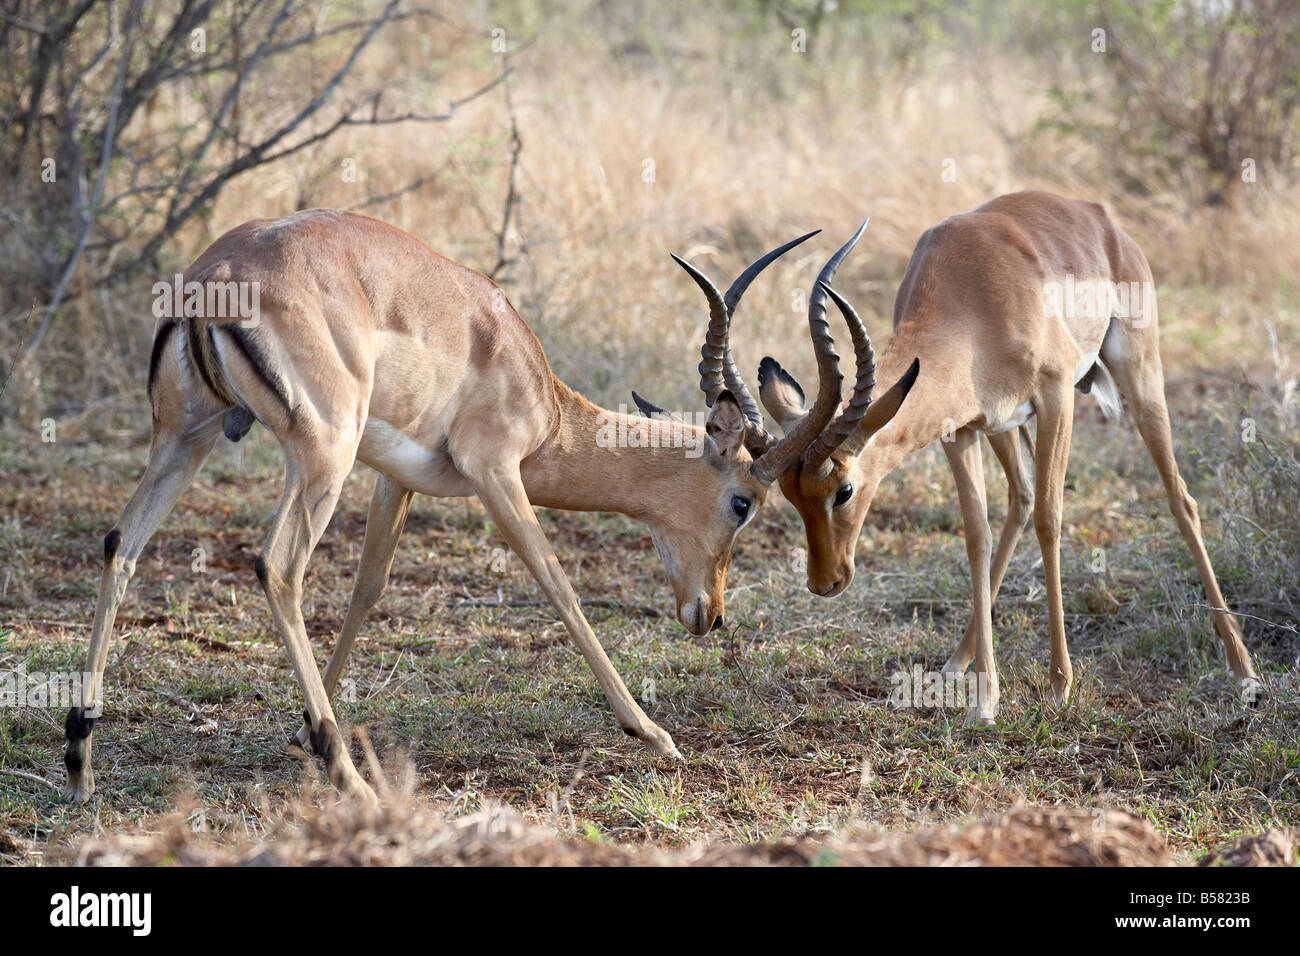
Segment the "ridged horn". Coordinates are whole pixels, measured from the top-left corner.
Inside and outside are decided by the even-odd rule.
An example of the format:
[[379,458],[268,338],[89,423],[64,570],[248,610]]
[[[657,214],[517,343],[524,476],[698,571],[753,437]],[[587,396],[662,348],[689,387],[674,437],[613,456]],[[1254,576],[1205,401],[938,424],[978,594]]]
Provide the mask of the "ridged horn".
[[732,391],[748,423],[746,444],[752,448],[765,449],[775,440],[765,431],[761,411],[735,365],[729,345],[730,320],[743,294],[758,275],[772,262],[791,249],[817,234],[821,230],[815,230],[770,251],[749,265],[733,282],[724,296],[703,273],[677,255],[671,256],[691,277],[704,293],[709,305],[710,318],[699,367],[701,377],[700,386],[706,397],[706,403],[710,408],[724,389]]
[[817,362],[819,385],[817,397],[808,413],[754,462],[751,470],[760,481],[769,485],[782,473],[796,464],[830,422],[840,404],[843,379],[826,315],[827,289],[839,266],[861,237],[867,225],[867,219],[855,233],[824,265],[809,298],[808,316],[809,330]]
[[810,447],[804,458],[808,466],[817,467],[852,436],[871,403],[875,381],[876,361],[870,339],[863,323],[851,305],[828,284],[824,289],[842,313],[849,328],[854,348],[856,367],[856,378],[853,392],[848,404],[829,426],[825,428]]

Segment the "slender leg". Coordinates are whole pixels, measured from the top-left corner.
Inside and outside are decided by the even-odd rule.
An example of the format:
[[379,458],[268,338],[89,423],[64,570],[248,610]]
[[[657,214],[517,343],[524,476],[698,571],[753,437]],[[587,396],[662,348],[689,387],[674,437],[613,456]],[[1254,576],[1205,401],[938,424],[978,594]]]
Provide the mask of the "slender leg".
[[1050,652],[1050,681],[1056,702],[1061,705],[1067,702],[1072,681],[1072,668],[1066,642],[1060,575],[1059,543],[1065,475],[1069,457],[1073,418],[1073,391],[1070,382],[1062,380],[1054,386],[1047,388],[1036,404],[1038,422],[1036,456],[1036,498],[1034,508],[1034,523],[1042,555],[1048,605]]
[[942,443],[956,483],[971,574],[972,596],[972,612],[966,635],[973,637],[975,670],[979,692],[967,715],[967,724],[988,725],[995,719],[1000,695],[992,641],[990,570],[992,535],[987,516],[987,503],[978,431],[968,428],[957,430],[953,441]]
[[[347,613],[338,639],[330,657],[323,680],[326,693],[331,699],[355,639],[366,616],[378,601],[386,588],[400,534],[405,522],[414,493],[386,476],[379,475],[374,489],[368,515],[362,552]],[[299,745],[305,747],[310,739],[310,726],[305,723],[295,738]]]
[[308,639],[301,612],[302,582],[308,560],[333,513],[343,481],[351,467],[355,447],[324,437],[310,445],[285,442],[286,476],[285,491],[271,531],[254,567],[270,604],[273,620],[286,648],[306,703],[305,717],[311,726],[310,739],[316,753],[325,760],[329,779],[341,791],[353,793],[375,804],[374,793],[355,769],[337,724]]
[[577,597],[538,523],[516,467],[474,478],[474,484],[487,511],[502,530],[510,546],[522,559],[562,618],[568,631],[588,662],[625,732],[640,739],[652,752],[662,756],[680,756],[669,734],[652,722],[635,701],[614,669],[581,611]]
[[[990,570],[990,602],[995,602],[1010,559],[1020,538],[1030,521],[1034,499],[1032,478],[1026,468],[1021,449],[1023,444],[1032,462],[1032,444],[1029,440],[1027,426],[1022,426],[1013,432],[1005,432],[987,436],[990,443],[1006,474],[1008,483],[1008,510]],[[973,618],[958,646],[943,668],[944,672],[963,673],[975,656],[977,632]]]
[[1147,354],[1145,360],[1140,362],[1128,357],[1139,353],[1136,342],[1126,345],[1118,360],[1107,364],[1121,392],[1128,403],[1130,412],[1162,478],[1172,513],[1189,549],[1213,611],[1214,625],[1224,649],[1228,666],[1237,679],[1243,700],[1251,704],[1257,703],[1260,686],[1236,621],[1228,610],[1204,545],[1197,504],[1188,491],[1178,469],[1173,449],[1171,430],[1164,392],[1163,376],[1158,355]]
[[1008,511],[992,563],[990,584],[992,599],[996,599],[1011,557],[1032,516],[1034,501],[1034,481],[1032,471],[1025,466],[1027,462],[1032,463],[1034,451],[1027,427],[1022,425],[1016,431],[990,436],[990,443],[1006,474],[1008,485]]
[[217,417],[186,436],[156,428],[146,470],[124,511],[105,539],[105,561],[87,657],[88,685],[83,686],[83,706],[70,709],[65,722],[67,783],[63,798],[76,803],[85,803],[95,790],[91,759],[91,733],[104,704],[103,679],[115,617],[142,550],[189,484],[214,444],[220,427]]

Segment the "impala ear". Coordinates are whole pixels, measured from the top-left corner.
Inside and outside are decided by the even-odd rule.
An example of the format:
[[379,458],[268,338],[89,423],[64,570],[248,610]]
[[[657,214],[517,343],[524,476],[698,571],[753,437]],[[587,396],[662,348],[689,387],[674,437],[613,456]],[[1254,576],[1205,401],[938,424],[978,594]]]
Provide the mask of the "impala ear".
[[795,378],[782,368],[776,360],[769,356],[762,359],[758,374],[760,399],[767,411],[782,429],[783,433],[789,433],[792,426],[806,414],[804,392]]
[[681,416],[668,411],[646,399],[633,390],[631,394],[637,407],[646,418],[659,419],[680,424],[686,424]]
[[919,358],[913,360],[908,369],[886,393],[873,401],[854,431],[842,446],[855,455],[873,435],[891,421],[910,392],[919,374]]
[[705,426],[705,431],[720,456],[733,457],[741,445],[746,432],[746,421],[738,403],[730,391],[724,390],[716,397]]
[[631,394],[635,404],[644,416],[649,417],[654,417],[658,415],[666,415],[667,413],[665,409],[650,402],[640,395],[633,389]]

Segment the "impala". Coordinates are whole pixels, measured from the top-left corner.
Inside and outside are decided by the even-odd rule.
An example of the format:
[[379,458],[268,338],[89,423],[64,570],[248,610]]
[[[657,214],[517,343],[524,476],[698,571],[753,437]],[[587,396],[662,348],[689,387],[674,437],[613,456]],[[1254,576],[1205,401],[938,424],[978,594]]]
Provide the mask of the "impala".
[[[210,246],[185,273],[185,283],[257,283],[260,309],[254,324],[186,314],[157,323],[149,372],[152,438],[145,474],[105,542],[105,562],[88,651],[90,685],[66,719],[67,798],[82,803],[92,794],[91,734],[103,702],[103,678],[113,621],[141,551],[193,477],[222,431],[236,442],[258,421],[273,433],[287,457],[284,495],[254,567],[307,705],[300,739],[324,759],[332,784],[374,801],[373,793],[354,767],[329,701],[364,617],[385,589],[399,535],[414,493],[436,496],[476,496],[542,588],[590,665],[622,728],[658,755],[677,755],[672,738],[644,714],[606,657],[533,512],[533,506],[622,513],[647,523],[674,589],[677,618],[694,635],[721,626],[725,577],[736,535],[763,503],[769,481],[796,459],[817,429],[781,441],[757,440],[725,381],[736,377],[727,339],[731,314],[747,286],[770,262],[814,233],[785,244],[750,265],[722,298],[700,272],[678,260],[713,298],[700,373],[710,413],[707,424],[669,442],[610,448],[597,435],[616,414],[598,408],[554,378],[537,338],[490,280],[433,252],[413,237],[368,217],[330,210],[311,210],[237,226]],[[322,680],[304,628],[300,605],[305,567],[335,508],[343,481],[358,459],[379,472],[369,510],[361,559],[344,624]]]
[[[969,626],[943,670],[963,674],[972,663],[987,692],[968,712],[968,722],[985,725],[996,717],[999,694],[992,639],[992,606],[1017,541],[1032,517],[1041,550],[1047,595],[1051,687],[1057,703],[1067,701],[1072,680],[1062,605],[1059,550],[1063,491],[1071,437],[1075,390],[1093,393],[1111,418],[1119,414],[1123,397],[1162,478],[1173,515],[1189,547],[1213,610],[1215,626],[1245,701],[1254,702],[1260,687],[1236,623],[1226,607],[1203,543],[1197,507],[1178,472],[1167,413],[1151,270],[1142,252],[1099,205],[1040,192],[1021,192],[996,199],[925,231],[912,254],[894,305],[894,337],[879,364],[881,380],[895,383],[878,401],[871,400],[877,371],[869,337],[849,303],[827,288],[850,327],[857,361],[856,385],[843,409],[779,478],[780,488],[803,518],[808,544],[807,585],[813,593],[829,597],[840,594],[853,577],[855,544],[879,482],[907,456],[939,438],[955,480],[971,574],[973,602]],[[799,384],[769,356],[759,369],[760,399],[787,434],[803,428],[808,418]],[[979,442],[984,433],[1009,480],[1009,506],[1005,525],[993,552]],[[741,383],[731,385],[743,408],[750,397]],[[1061,289],[1092,289],[1092,295],[1061,296]]]

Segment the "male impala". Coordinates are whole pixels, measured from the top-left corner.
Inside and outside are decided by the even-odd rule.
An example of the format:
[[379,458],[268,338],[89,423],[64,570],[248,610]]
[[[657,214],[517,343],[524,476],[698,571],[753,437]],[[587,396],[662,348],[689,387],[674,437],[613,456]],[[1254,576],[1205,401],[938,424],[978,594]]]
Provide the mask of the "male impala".
[[[1216,628],[1245,700],[1254,701],[1259,686],[1247,651],[1221,594],[1203,543],[1197,508],[1177,470],[1165,401],[1151,270],[1142,252],[1099,205],[1035,191],[1006,195],[926,230],[914,251],[894,305],[894,337],[880,363],[880,377],[894,386],[873,404],[875,361],[866,331],[850,306],[828,288],[851,328],[857,358],[857,382],[842,412],[780,477],[780,487],[804,520],[809,550],[807,577],[809,590],[828,597],[841,593],[853,576],[855,543],[880,480],[911,453],[940,438],[957,486],[972,577],[973,608],[969,626],[944,671],[963,673],[972,662],[987,692],[967,713],[970,723],[990,723],[996,714],[999,693],[992,641],[992,606],[1014,547],[1032,515],[1041,550],[1046,584],[1051,654],[1050,683],[1058,703],[1067,700],[1073,676],[1066,643],[1060,581],[1059,546],[1063,491],[1072,427],[1075,389],[1095,392],[1104,409],[1117,416],[1122,394],[1161,475],[1175,518],[1191,552],[1212,606]],[[805,424],[802,392],[797,382],[769,357],[759,370],[760,398],[787,434]],[[984,432],[1008,477],[1008,517],[993,555],[978,438]],[[1071,307],[1050,291],[1091,284],[1101,308]],[[1145,295],[1123,295],[1123,318],[1112,309],[1112,287]],[[749,397],[742,384],[731,386],[743,406]],[[1026,423],[1036,416],[1036,444]]]
[[[696,635],[721,625],[725,577],[735,536],[764,500],[767,484],[753,473],[743,412],[725,387],[728,323],[739,297],[763,267],[812,233],[762,256],[735,281],[721,310],[713,308],[700,371],[711,414],[705,427],[650,447],[609,447],[598,438],[602,424],[617,416],[593,405],[554,378],[538,340],[489,279],[433,253],[415,238],[374,219],[338,211],[314,210],[243,224],[215,241],[184,274],[187,283],[259,282],[260,316],[255,326],[188,314],[157,325],[149,376],[153,434],[148,463],[138,487],[105,543],[105,564],[87,658],[93,684],[66,720],[68,798],[82,803],[92,794],[91,734],[102,700],[102,678],[113,620],[142,549],[192,479],[222,430],[236,441],[258,420],[274,434],[286,453],[285,493],[255,568],[307,704],[301,740],[323,757],[334,785],[374,798],[352,763],[328,700],[364,617],[384,589],[412,494],[477,497],[540,584],[596,675],[621,727],[658,755],[676,755],[675,743],[638,706],[613,668],[580,610],[579,602],[535,518],[533,506],[619,512],[647,522],[673,585],[678,619]],[[358,458],[380,472],[370,506],[362,555],[345,623],[322,681],[305,631],[300,606],[305,566],[333,513],[344,479]],[[787,465],[803,451],[799,438],[763,445],[762,451]],[[702,287],[709,281],[682,262]]]

